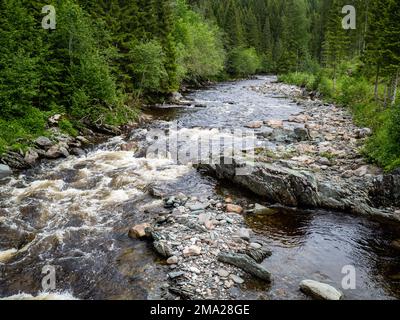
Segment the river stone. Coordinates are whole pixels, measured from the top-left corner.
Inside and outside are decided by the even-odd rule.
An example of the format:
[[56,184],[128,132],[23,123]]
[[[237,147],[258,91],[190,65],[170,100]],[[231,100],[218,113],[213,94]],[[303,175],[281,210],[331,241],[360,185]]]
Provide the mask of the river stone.
[[400,239],[392,241],[391,246],[395,249],[400,251]]
[[168,263],[166,264],[173,265],[178,263],[178,257],[176,256],[171,256],[173,257],[169,257],[166,262]]
[[195,245],[191,245],[193,246],[185,247],[183,251],[183,255],[186,257],[195,256],[197,256],[201,254],[201,248]]
[[244,282],[244,280],[240,277],[236,275],[232,274],[231,273],[230,277],[235,283],[239,284],[243,284]]
[[296,138],[298,142],[307,141],[311,140],[311,137],[309,131],[307,130],[309,129],[298,127],[294,129],[294,133]]
[[271,276],[270,272],[261,265],[256,263],[253,259],[248,256],[244,254],[222,253],[218,255],[218,260],[221,262],[233,265],[243,270],[256,277],[269,282],[271,281]]
[[45,137],[41,136],[43,137],[38,137],[34,142],[40,147],[45,149],[50,147],[54,144],[53,143],[49,138]]
[[258,129],[262,127],[263,125],[263,121],[254,121],[252,122],[251,122],[245,125],[246,128],[254,129]]
[[7,165],[0,164],[0,179],[7,177],[13,174],[12,173],[12,172],[9,166]]
[[144,223],[136,225],[129,230],[129,237],[138,239],[146,237],[146,229],[151,227],[149,223]]
[[165,240],[161,240],[159,241],[155,241],[153,244],[153,246],[157,253],[159,253],[162,257],[167,258],[173,256],[171,248],[169,246]]
[[229,276],[229,272],[227,270],[221,269],[219,271],[218,269],[218,274],[220,277],[225,278]]
[[265,206],[263,206],[259,204],[255,204],[254,210],[254,214],[259,215],[272,215],[276,213],[277,213],[277,209],[269,208]]
[[303,280],[300,284],[300,288],[302,292],[313,297],[317,299],[328,300],[338,300],[342,299],[343,295],[343,293],[331,286],[330,285],[319,282],[312,280]]
[[239,214],[243,212],[243,208],[241,206],[232,204],[227,204],[226,207],[226,211],[229,212],[237,213]]
[[238,231],[237,236],[242,239],[246,241],[249,241],[250,239],[250,231],[252,230],[245,228],[240,228]]

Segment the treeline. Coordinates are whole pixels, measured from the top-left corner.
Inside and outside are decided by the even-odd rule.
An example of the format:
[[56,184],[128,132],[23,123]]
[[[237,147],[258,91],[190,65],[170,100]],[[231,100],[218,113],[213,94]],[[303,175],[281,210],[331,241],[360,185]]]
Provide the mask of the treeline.
[[[226,56],[219,27],[190,9],[184,0],[63,0],[42,2],[35,0],[2,0],[0,4],[0,154],[10,148],[17,150],[24,149],[35,136],[51,134],[46,131],[46,124],[49,116],[56,113],[64,115],[59,127],[70,134],[77,134],[80,126],[86,122],[121,124],[135,118],[137,107],[143,99],[159,99],[177,90],[184,81],[196,82],[220,76],[224,72]],[[46,30],[42,28],[42,6],[51,4],[56,8],[56,30]]]

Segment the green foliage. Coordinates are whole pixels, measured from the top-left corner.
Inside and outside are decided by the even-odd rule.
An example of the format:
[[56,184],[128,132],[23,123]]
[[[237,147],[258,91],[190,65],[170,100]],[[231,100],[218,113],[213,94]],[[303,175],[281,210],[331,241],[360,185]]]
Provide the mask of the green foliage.
[[187,80],[198,80],[214,78],[223,71],[225,62],[225,52],[222,44],[218,27],[205,21],[201,15],[190,10],[185,1],[178,0],[176,8],[178,19],[175,25],[174,38],[176,39],[180,53],[179,65],[180,69],[180,77]]
[[157,40],[152,40],[144,43],[131,43],[130,48],[129,55],[131,63],[128,67],[131,71],[133,76],[133,81],[135,85],[135,88],[150,92],[156,92],[163,86],[163,82],[167,82],[168,74],[164,65],[165,55],[161,44]]
[[237,76],[247,76],[256,73],[261,67],[261,60],[256,51],[255,48],[235,48],[230,52],[229,56],[229,60],[228,62],[229,66],[228,70],[233,74]]

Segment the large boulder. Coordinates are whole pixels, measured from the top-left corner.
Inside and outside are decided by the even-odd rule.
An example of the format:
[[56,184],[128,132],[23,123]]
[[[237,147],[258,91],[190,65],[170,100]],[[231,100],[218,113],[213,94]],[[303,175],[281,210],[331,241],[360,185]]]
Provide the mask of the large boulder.
[[0,179],[2,179],[11,175],[12,175],[12,172],[9,166],[7,165],[0,164]]
[[[378,209],[372,206],[368,193],[372,185],[363,180],[363,184],[345,183],[332,182],[328,180],[324,181],[319,181],[313,173],[303,170],[293,170],[277,163],[273,164],[261,162],[253,162],[240,157],[232,158],[222,158],[218,161],[213,162],[219,164],[201,164],[197,167],[214,175],[218,178],[229,180],[243,187],[264,198],[264,200],[294,207],[321,208],[344,211],[353,213],[387,218],[399,220],[398,216],[388,210]],[[396,184],[394,180],[390,180],[390,186],[387,190],[395,190],[393,186]],[[394,198],[400,192],[394,191]]]
[[319,282],[312,280],[303,280],[300,284],[300,290],[306,294],[316,299],[325,300],[338,300],[342,299],[343,295],[343,293],[331,286],[327,284]]
[[[217,177],[230,180],[250,190],[256,194],[264,197],[268,200],[290,206],[310,206],[315,207],[319,205],[318,188],[317,182],[315,178],[312,174],[305,172],[297,171],[279,166],[274,164],[264,163],[253,163],[242,158],[229,159],[225,158],[220,158],[220,164],[215,165],[203,164],[199,167],[217,175]],[[238,169],[245,167],[252,168],[248,175],[237,175]]]

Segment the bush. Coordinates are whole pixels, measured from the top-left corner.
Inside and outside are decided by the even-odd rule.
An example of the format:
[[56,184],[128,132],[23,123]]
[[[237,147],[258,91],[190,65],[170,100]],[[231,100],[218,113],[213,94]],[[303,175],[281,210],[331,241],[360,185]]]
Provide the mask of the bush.
[[224,50],[218,28],[205,20],[201,15],[190,10],[185,0],[178,0],[176,6],[177,15],[179,18],[175,25],[174,36],[177,41],[180,55],[179,60],[179,69],[180,77],[190,81],[194,80],[209,79],[217,76],[223,71],[226,58],[226,54]]
[[167,82],[168,75],[164,66],[165,60],[165,55],[161,44],[156,40],[152,40],[147,42],[131,43],[129,55],[131,63],[128,68],[129,68],[134,76],[133,81],[136,89],[141,89],[148,92],[158,92],[163,82]]
[[351,106],[356,104],[363,103],[367,102],[371,97],[371,92],[373,92],[373,89],[366,79],[362,78],[356,78],[348,76],[343,76],[345,77],[340,78],[338,82],[338,86],[339,90],[337,100],[340,103],[345,106]]
[[255,73],[261,69],[261,60],[258,55],[254,48],[235,48],[230,52],[229,57],[229,67],[228,69],[230,73],[236,76],[247,76]]

